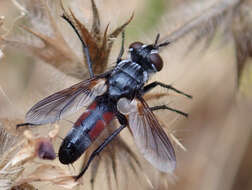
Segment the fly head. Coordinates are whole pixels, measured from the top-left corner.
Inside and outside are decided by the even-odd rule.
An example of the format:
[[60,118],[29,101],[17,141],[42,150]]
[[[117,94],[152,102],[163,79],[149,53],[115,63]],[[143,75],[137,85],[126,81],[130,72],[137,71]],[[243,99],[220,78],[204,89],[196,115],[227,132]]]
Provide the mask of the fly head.
[[129,51],[131,60],[139,64],[149,73],[154,73],[162,70],[163,66],[163,61],[160,55],[159,54],[159,47],[165,46],[169,44],[169,43],[163,44],[165,43],[159,44],[158,45],[159,35],[160,34],[158,34],[155,40],[154,44],[152,44],[146,45],[141,42],[133,42],[129,47]]

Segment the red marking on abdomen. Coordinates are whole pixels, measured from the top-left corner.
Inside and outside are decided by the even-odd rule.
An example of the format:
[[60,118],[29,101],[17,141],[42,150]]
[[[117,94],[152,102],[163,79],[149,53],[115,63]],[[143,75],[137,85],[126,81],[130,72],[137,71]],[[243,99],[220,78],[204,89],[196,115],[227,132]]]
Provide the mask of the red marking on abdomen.
[[102,117],[106,124],[110,124],[108,123],[113,119],[114,115],[114,114],[110,112],[107,112],[103,113]]
[[90,111],[87,111],[85,112],[80,116],[76,122],[75,121],[74,127],[78,127],[81,126],[82,121],[84,120],[90,115]]
[[78,119],[75,123],[74,126],[76,127],[81,126],[82,121],[83,121],[89,116],[91,112],[90,111],[96,108],[97,104],[95,101],[86,109],[88,110],[84,112]]
[[90,130],[88,134],[89,134],[89,136],[93,142],[95,140],[103,130],[105,128],[105,124],[102,120],[98,120],[95,125],[92,129],[93,130]]
[[89,134],[88,132],[89,136],[93,142],[97,137],[98,137],[105,127],[105,126],[109,124],[109,122],[113,119],[114,115],[113,113],[109,112],[104,112],[102,116],[103,120],[98,120],[95,125],[89,132]]
[[95,100],[92,104],[91,103],[87,109],[89,110],[92,110],[96,108],[97,104]]

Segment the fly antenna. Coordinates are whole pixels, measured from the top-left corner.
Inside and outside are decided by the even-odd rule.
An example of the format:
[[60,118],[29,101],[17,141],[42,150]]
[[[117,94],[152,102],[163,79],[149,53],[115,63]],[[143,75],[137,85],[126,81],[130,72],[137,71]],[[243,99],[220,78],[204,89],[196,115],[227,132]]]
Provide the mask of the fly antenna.
[[160,35],[159,33],[158,33],[155,40],[154,47],[155,48],[157,48],[158,50],[159,46],[160,45],[157,45]]
[[160,34],[158,33],[155,40],[154,47],[154,48],[158,49],[160,47],[166,46],[170,44],[170,42],[168,41],[158,44],[158,41],[160,37]]
[[167,41],[162,43],[156,46],[159,47],[157,48],[169,45],[170,43],[171,42]]

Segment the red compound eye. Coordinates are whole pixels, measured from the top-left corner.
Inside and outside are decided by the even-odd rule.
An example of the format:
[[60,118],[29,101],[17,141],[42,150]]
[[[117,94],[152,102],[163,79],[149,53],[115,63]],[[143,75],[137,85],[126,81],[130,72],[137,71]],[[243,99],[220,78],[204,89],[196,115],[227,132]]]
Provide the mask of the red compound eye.
[[155,53],[152,54],[151,53],[149,59],[150,57],[150,63],[154,65],[157,71],[160,71],[162,69],[163,65],[163,61],[159,54]]
[[131,45],[129,47],[129,49],[133,48],[134,49],[138,49],[142,47],[143,43],[139,42],[135,42],[131,43]]

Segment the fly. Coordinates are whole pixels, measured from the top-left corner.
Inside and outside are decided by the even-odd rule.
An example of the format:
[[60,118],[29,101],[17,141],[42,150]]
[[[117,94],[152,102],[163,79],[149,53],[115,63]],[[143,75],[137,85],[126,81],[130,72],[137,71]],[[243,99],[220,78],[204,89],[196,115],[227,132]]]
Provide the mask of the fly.
[[61,16],[70,24],[78,36],[82,43],[83,50],[88,64],[90,78],[52,95],[42,100],[33,106],[26,114],[26,123],[17,125],[17,127],[28,125],[41,125],[55,122],[72,113],[76,112],[83,107],[87,107],[86,111],[80,116],[64,139],[59,150],[59,159],[62,164],[70,164],[76,161],[94,141],[111,121],[115,119],[119,121],[120,125],[91,155],[86,165],[82,170],[75,178],[77,181],[85,172],[94,158],[127,126],[130,128],[137,146],[144,157],[147,160],[155,167],[161,171],[166,172],[171,172],[175,169],[176,163],[175,151],[168,137],[160,125],[152,111],[163,109],[174,111],[187,117],[187,113],[171,108],[165,105],[149,107],[143,98],[146,93],[158,86],[171,90],[190,98],[191,96],[180,91],[169,85],[157,81],[149,84],[145,85],[152,74],[154,74],[162,70],[163,62],[161,57],[158,52],[160,47],[168,45],[168,42],[158,44],[159,34],[153,44],[146,45],[140,42],[133,42],[129,47],[130,59],[122,59],[124,48],[124,33],[122,33],[122,46],[116,64],[113,69],[102,74],[98,75],[94,75],[92,68],[92,63],[89,53],[89,49],[72,22],[66,15]]

